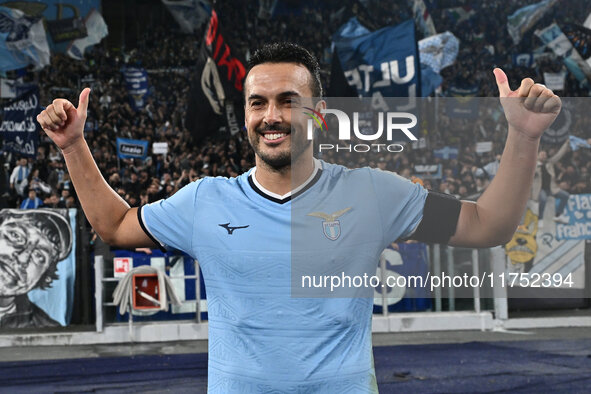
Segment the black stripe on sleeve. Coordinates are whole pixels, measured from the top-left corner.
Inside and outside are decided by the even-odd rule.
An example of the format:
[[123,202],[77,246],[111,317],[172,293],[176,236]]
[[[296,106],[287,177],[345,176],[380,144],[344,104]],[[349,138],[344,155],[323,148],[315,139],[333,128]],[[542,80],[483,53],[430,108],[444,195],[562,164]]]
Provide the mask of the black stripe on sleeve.
[[450,195],[433,191],[429,191],[425,203],[423,211],[423,218],[415,231],[407,238],[427,243],[445,243],[449,242],[450,238],[455,234],[462,204],[461,201]]
[[162,245],[149,231],[145,225],[142,218],[141,211],[143,207],[139,207],[137,211],[138,221],[142,229],[146,234],[163,253],[167,252],[167,251]]

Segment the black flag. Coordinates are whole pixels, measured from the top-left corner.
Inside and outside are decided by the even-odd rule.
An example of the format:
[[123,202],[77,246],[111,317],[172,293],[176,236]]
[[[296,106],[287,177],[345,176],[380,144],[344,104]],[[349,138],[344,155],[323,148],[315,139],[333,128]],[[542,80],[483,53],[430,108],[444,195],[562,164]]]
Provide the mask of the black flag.
[[197,141],[209,136],[220,135],[225,130],[227,135],[234,135],[240,131],[244,125],[243,96],[243,83],[247,72],[241,57],[232,49],[221,29],[217,13],[213,9],[197,62],[197,72],[193,79],[187,112],[186,125]]

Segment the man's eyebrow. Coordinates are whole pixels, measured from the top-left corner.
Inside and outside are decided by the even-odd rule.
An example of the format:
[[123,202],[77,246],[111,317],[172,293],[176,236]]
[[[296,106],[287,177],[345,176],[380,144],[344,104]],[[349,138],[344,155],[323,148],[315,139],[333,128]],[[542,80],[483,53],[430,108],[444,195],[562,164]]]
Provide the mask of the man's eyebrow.
[[[298,92],[294,91],[286,91],[278,94],[277,97],[280,98],[292,97],[294,96],[301,97],[301,96]],[[249,95],[248,100],[262,99],[266,99],[263,95],[257,94],[253,94]]]
[[285,91],[287,92],[283,92],[278,95],[279,98],[283,98],[290,97],[294,96],[301,97],[299,93],[294,91]]
[[264,99],[264,96],[257,94],[251,94],[248,98],[249,102],[250,100],[259,99]]

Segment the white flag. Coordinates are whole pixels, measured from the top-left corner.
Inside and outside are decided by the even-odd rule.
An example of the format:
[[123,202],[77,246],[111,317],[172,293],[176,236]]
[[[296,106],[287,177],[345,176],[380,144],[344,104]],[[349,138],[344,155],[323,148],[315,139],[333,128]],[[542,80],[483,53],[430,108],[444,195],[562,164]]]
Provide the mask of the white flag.
[[550,9],[550,8],[556,4],[558,0],[545,0],[520,8],[508,17],[507,24],[508,31],[512,38],[515,44],[519,43],[524,33],[534,26],[536,22],[542,18]]
[[459,51],[459,40],[451,32],[447,31],[446,32],[439,34],[420,40],[418,44],[420,55],[420,63],[428,66],[435,72],[439,74],[440,70],[454,63]]
[[544,83],[546,87],[554,91],[564,90],[565,86],[566,74],[565,72],[553,73],[549,73],[545,72],[543,73],[544,79]]
[[16,98],[16,85],[17,81],[8,79],[0,78],[0,98]]
[[102,39],[108,35],[108,28],[101,14],[97,10],[92,10],[87,16],[85,23],[87,33],[86,37],[72,41],[66,53],[71,57],[78,60],[83,60],[84,56],[84,52],[86,48],[99,43]]
[[591,12],[587,17],[583,25],[585,27],[589,29],[591,29]]

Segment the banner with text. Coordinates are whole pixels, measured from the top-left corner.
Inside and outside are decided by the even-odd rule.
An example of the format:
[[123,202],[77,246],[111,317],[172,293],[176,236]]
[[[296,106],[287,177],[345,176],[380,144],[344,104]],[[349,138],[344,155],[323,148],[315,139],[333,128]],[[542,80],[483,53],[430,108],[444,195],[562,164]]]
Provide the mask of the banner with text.
[[129,67],[125,68],[122,68],[121,72],[123,73],[127,90],[131,100],[130,100],[133,107],[136,111],[142,109],[146,104],[146,100],[149,94],[148,75],[145,69],[138,67]]
[[36,88],[4,105],[2,109],[2,121],[0,125],[0,136],[2,136],[4,149],[28,157],[35,157],[39,143],[39,132],[40,128],[36,118],[42,110],[39,104],[39,90]]
[[139,159],[146,159],[148,152],[148,141],[140,140],[117,138],[117,154],[119,158],[128,159],[126,158]]
[[350,38],[346,37],[334,37],[336,52],[349,85],[354,87],[359,95],[365,97],[372,97],[374,107],[379,106],[384,97],[416,97],[420,92],[420,67],[413,21],[409,20],[393,27],[386,27],[371,33]]

